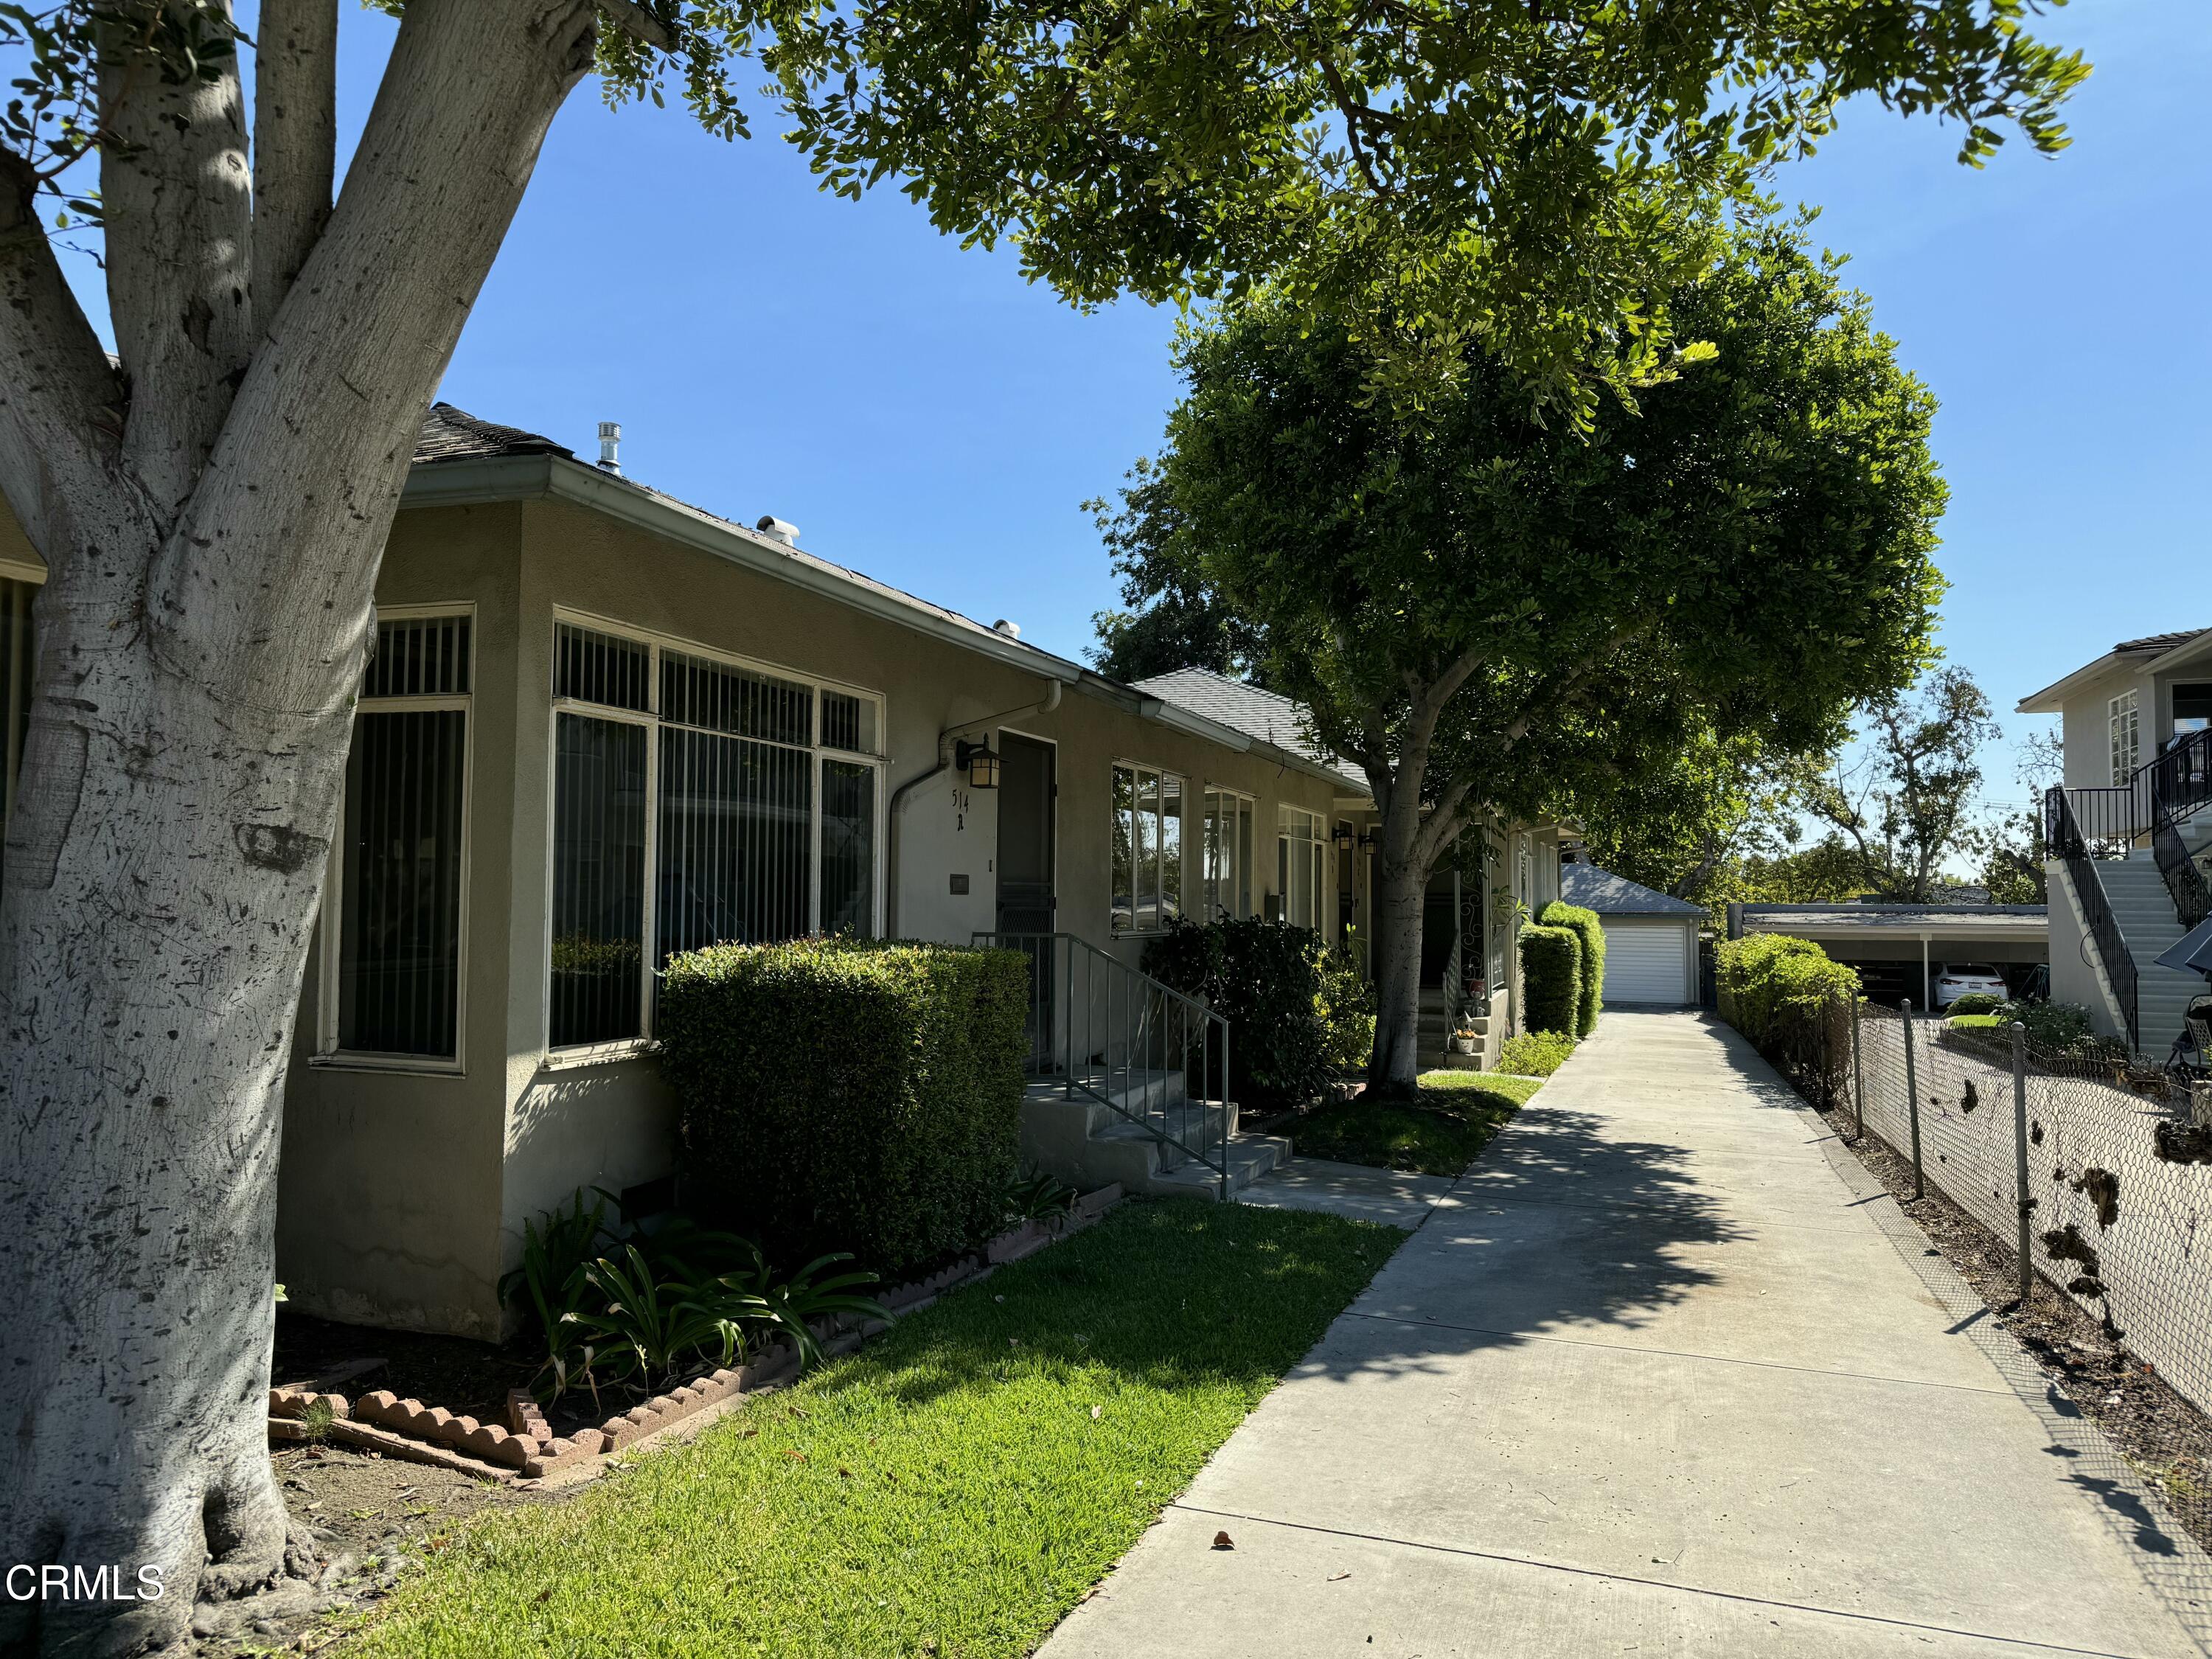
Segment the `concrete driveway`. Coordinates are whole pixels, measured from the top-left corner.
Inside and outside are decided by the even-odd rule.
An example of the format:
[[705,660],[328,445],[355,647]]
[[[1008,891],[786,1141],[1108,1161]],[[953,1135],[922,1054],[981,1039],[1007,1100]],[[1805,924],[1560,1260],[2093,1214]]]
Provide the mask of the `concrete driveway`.
[[1381,1274],[1042,1651],[1050,1659],[1636,1655],[2199,1655],[2212,1628],[2212,1565],[2167,1520],[2100,1437],[2056,1395],[1879,1187],[1735,1033],[1695,1014],[1615,1012],[1432,1212]]

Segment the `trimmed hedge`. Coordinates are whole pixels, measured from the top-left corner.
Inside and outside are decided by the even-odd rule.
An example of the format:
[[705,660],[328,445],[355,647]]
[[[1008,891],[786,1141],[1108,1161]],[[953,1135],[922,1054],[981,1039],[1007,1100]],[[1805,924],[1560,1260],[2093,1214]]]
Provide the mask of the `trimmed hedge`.
[[1821,1098],[1832,1096],[1848,1066],[1850,1009],[1863,990],[1856,971],[1832,959],[1813,941],[1778,935],[1757,935],[1720,942],[1716,953],[1721,1016],[1745,1035],[1770,1060],[1814,1084]]
[[1303,1106],[1317,1098],[1341,1072],[1364,1065],[1373,1046],[1375,1018],[1372,994],[1341,954],[1331,951],[1316,931],[1287,922],[1255,917],[1198,923],[1180,920],[1143,947],[1142,971],[1203,1002],[1231,1024],[1231,1098],[1248,1107]]
[[1580,1038],[1593,1033],[1601,1011],[1605,953],[1604,931],[1598,915],[1591,909],[1555,900],[1547,904],[1535,918],[1540,926],[1568,927],[1576,933],[1581,945],[1581,988],[1574,1034]]
[[1961,1014],[1993,1014],[2005,1005],[2005,1000],[1987,991],[1966,991],[1951,999],[1951,1006],[1943,1012],[1955,1019]]
[[811,939],[764,946],[718,945],[673,958],[663,979],[658,1017],[662,1071],[680,1100],[679,1172],[685,1206],[706,1221],[755,1237],[775,1261],[789,1267],[829,1251],[847,1250],[885,1275],[941,1259],[987,1235],[1000,1219],[1005,1188],[1018,1172],[1029,968],[1019,952]]
[[1571,1036],[1577,1032],[1582,1003],[1582,942],[1576,930],[1569,927],[1537,925],[1522,928],[1519,946],[1522,973],[1524,1006],[1520,1024],[1526,1030],[1558,1032]]

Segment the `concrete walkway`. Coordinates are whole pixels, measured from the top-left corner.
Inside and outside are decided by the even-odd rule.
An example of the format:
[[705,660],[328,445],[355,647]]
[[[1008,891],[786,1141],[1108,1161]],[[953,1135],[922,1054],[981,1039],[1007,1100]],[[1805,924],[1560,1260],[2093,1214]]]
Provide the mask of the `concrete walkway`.
[[1042,1651],[1050,1659],[1595,1655],[2196,1655],[2212,1625],[2212,1565],[2174,1528],[2096,1432],[2057,1397],[1888,1198],[1735,1033],[1694,1015],[1615,1012],[1426,1218],[1381,1274]]

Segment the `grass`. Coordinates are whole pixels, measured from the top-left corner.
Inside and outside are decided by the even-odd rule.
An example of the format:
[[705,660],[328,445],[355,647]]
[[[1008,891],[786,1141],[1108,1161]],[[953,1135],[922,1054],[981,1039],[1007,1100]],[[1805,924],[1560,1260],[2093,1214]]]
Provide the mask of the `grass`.
[[1948,1022],[1953,1027],[1963,1030],[1995,1030],[2005,1023],[2003,1016],[1993,1014],[1964,1014],[1951,1016]]
[[1421,1075],[1418,1101],[1397,1104],[1356,1099],[1328,1104],[1300,1117],[1288,1128],[1297,1156],[1434,1175],[1458,1176],[1500,1127],[1541,1085],[1541,1079],[1492,1073],[1440,1071]]
[[451,1537],[345,1651],[357,1659],[576,1656],[1015,1656],[1027,1653],[1127,1549],[1403,1240],[1398,1231],[1318,1214],[1174,1200],[1126,1205],[1098,1226],[951,1296],[850,1356],[709,1427],[692,1446],[643,1456],[570,1501],[489,1516]]

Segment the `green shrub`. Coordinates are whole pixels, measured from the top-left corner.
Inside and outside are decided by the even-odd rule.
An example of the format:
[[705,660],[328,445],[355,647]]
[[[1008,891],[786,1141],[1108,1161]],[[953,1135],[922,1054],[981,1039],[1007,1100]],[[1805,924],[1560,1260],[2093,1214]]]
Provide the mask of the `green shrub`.
[[1595,911],[1556,900],[1546,905],[1535,919],[1542,926],[1568,927],[1575,932],[1581,944],[1581,988],[1574,1035],[1585,1037],[1593,1032],[1601,1011],[1605,950],[1603,927]]
[[1759,935],[1722,942],[1716,952],[1721,1013],[1765,1054],[1786,1070],[1817,1077],[1819,1097],[1825,1097],[1848,1066],[1849,1014],[1862,989],[1856,974],[1848,966],[1831,960],[1816,943],[1786,936]]
[[2093,1020],[2089,1009],[2075,1003],[2046,1002],[2009,1002],[1996,1009],[2001,1023],[2008,1024],[2016,1020],[2025,1027],[2027,1039],[2041,1049],[2069,1053],[2091,1046],[2094,1037]]
[[679,1169],[685,1206],[714,1224],[742,1226],[778,1264],[794,1265],[832,1250],[848,1250],[886,1275],[944,1257],[988,1235],[1000,1220],[1004,1192],[1017,1171],[1028,986],[1028,961],[1018,952],[843,940],[805,940],[763,946],[718,945],[672,959],[662,984],[659,1015],[662,1071],[679,1098]]
[[1949,1004],[1946,1012],[1952,1017],[1987,1015],[1996,1013],[2005,1006],[2005,1000],[1993,994],[1980,992],[1970,992],[1960,995]]
[[1504,1073],[1532,1077],[1548,1077],[1572,1054],[1576,1040],[1566,1034],[1555,1031],[1529,1031],[1510,1038],[1502,1045],[1498,1069]]
[[1340,1072],[1363,1065],[1372,1048],[1374,1016],[1371,994],[1340,953],[1330,952],[1316,932],[1291,923],[1255,917],[1197,923],[1181,920],[1145,945],[1143,971],[1202,1001],[1231,1024],[1231,1097],[1244,1105],[1263,1108],[1303,1105],[1317,1097]]
[[1522,928],[1519,945],[1522,971],[1524,1006],[1521,1023],[1526,1030],[1572,1034],[1577,1030],[1582,1004],[1582,945],[1573,928],[1538,925]]

